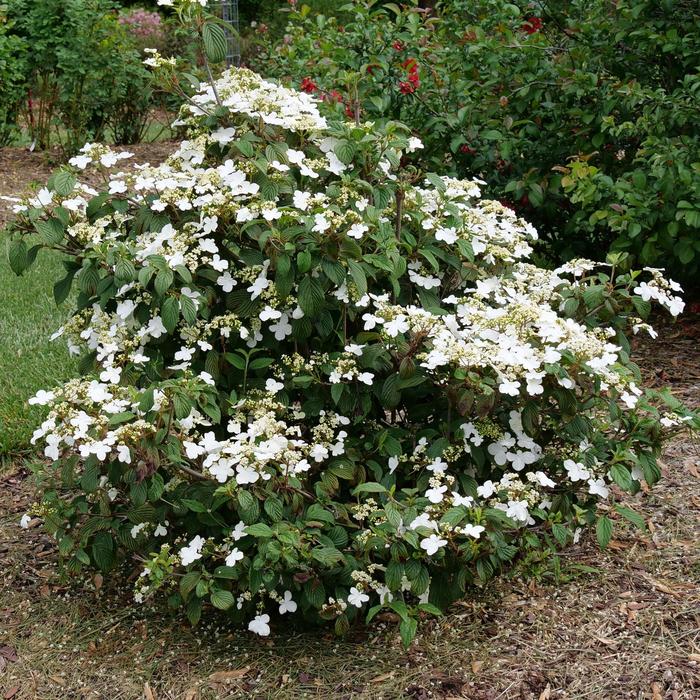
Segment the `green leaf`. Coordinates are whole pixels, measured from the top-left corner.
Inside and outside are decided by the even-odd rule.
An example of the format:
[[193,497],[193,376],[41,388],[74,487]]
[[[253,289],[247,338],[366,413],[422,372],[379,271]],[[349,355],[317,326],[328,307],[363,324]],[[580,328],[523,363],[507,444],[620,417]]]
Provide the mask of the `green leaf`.
[[387,586],[392,590],[400,590],[404,574],[404,568],[403,564],[397,561],[391,561],[388,565],[385,574],[385,581]]
[[320,285],[317,280],[309,276],[302,278],[299,284],[299,295],[298,299],[300,307],[309,318],[315,318],[323,308],[325,300],[325,294],[323,289]]
[[214,575],[216,578],[227,579],[237,579],[239,576],[239,571],[234,567],[222,566],[218,567],[214,570]]
[[169,289],[174,279],[174,276],[172,272],[169,268],[163,268],[158,271],[155,278],[154,287],[157,294],[162,295]]
[[187,598],[197,585],[201,577],[201,573],[197,571],[190,571],[183,576],[180,580],[180,584],[179,588],[183,598]]
[[221,26],[212,22],[206,22],[202,29],[202,37],[206,56],[208,60],[214,63],[219,63],[226,60],[228,43],[225,32]]
[[178,299],[172,295],[166,298],[161,307],[160,314],[164,325],[167,331],[172,334],[177,326],[180,314],[180,305]]
[[428,603],[422,603],[418,605],[418,609],[425,612],[437,617],[443,616],[445,614],[438,607],[432,604]]
[[371,621],[384,607],[383,605],[375,605],[368,610],[365,622],[369,624]]
[[601,548],[605,549],[608,545],[612,536],[613,524],[611,520],[606,516],[599,516],[596,526],[596,534],[598,542]]
[[408,648],[416,635],[417,629],[417,622],[414,618],[409,618],[402,621],[400,625],[400,634],[402,642],[405,648]]
[[189,621],[192,626],[196,626],[201,618],[202,606],[202,602],[198,597],[194,597],[189,600],[186,609],[186,613]]
[[342,138],[336,145],[334,150],[338,158],[342,163],[347,164],[351,163],[355,155],[355,146],[350,142]]
[[299,252],[297,256],[297,266],[299,273],[304,274],[310,270],[312,262],[312,257],[310,251],[305,249]]
[[65,231],[63,224],[56,218],[38,221],[34,223],[35,228],[45,242],[49,245],[54,245],[60,243],[64,237]]
[[399,615],[402,620],[406,620],[410,619],[409,611],[407,605],[401,600],[393,600],[389,605],[390,608]]
[[615,509],[619,514],[638,528],[643,531],[646,531],[646,523],[642,515],[638,513],[631,508],[619,505],[615,505]]
[[319,521],[333,524],[335,521],[333,514],[328,511],[320,504],[314,502],[307,510],[305,519],[308,521]]
[[235,601],[233,594],[229,591],[223,590],[218,590],[211,593],[210,600],[211,604],[215,607],[222,610],[226,610],[232,607]]
[[9,247],[8,256],[10,267],[16,275],[21,275],[26,270],[29,265],[26,244],[23,239],[15,239]]
[[264,503],[264,510],[273,522],[280,522],[283,518],[284,514],[283,505],[280,499],[274,496],[269,496]]
[[259,538],[270,538],[274,536],[274,533],[271,528],[267,525],[263,523],[258,523],[251,525],[247,526],[246,530],[247,534]]
[[277,257],[276,266],[275,285],[278,293],[282,299],[286,298],[292,290],[294,281],[292,272],[291,259],[288,254],[284,253]]
[[351,494],[356,495],[363,493],[386,493],[387,489],[381,484],[374,482],[367,482],[357,486]]
[[568,529],[564,526],[555,522],[552,526],[552,533],[557,541],[561,544],[565,545],[568,539],[569,533]]
[[610,471],[610,475],[617,485],[625,491],[632,491],[633,487],[633,480],[629,470],[623,464],[616,463],[611,466]]
[[208,510],[206,506],[199,501],[192,499],[182,499],[181,503],[191,511],[199,513],[206,513]]
[[180,296],[180,306],[183,317],[187,323],[191,325],[196,322],[197,314],[197,306],[194,300],[184,294]]
[[136,276],[136,272],[134,264],[129,260],[125,258],[121,258],[116,262],[115,269],[115,277],[121,281],[126,282],[132,281]]
[[60,171],[54,175],[52,179],[53,189],[57,194],[63,197],[69,196],[73,191],[77,182],[76,178],[70,171]]
[[56,304],[61,304],[69,296],[75,274],[75,271],[70,271],[64,278],[56,282],[53,286],[53,293]]
[[345,561],[342,553],[334,547],[328,546],[317,546],[311,550],[312,557],[324,565],[329,566],[334,566],[332,565]]
[[99,532],[95,537],[91,548],[93,560],[99,569],[106,571],[111,567],[114,560],[114,542],[111,536],[105,532]]
[[367,279],[364,270],[360,264],[353,260],[348,260],[347,263],[350,274],[355,285],[359,293],[364,296],[367,292]]

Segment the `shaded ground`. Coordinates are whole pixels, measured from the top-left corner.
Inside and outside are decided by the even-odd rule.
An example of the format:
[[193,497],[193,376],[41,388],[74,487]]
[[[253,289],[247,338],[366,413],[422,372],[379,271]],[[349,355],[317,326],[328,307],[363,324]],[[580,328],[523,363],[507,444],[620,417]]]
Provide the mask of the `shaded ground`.
[[[193,632],[162,609],[141,608],[131,604],[127,585],[120,590],[118,580],[62,583],[55,572],[55,545],[36,530],[21,531],[16,523],[32,497],[24,470],[6,474],[0,483],[0,637],[0,698],[61,700],[65,698],[187,700],[216,698],[265,699],[386,699],[555,700],[572,699],[698,700],[700,689],[700,444],[679,440],[667,447],[663,480],[652,492],[629,499],[648,522],[649,532],[641,535],[617,521],[610,549],[602,555],[588,538],[555,560],[530,563],[519,578],[502,579],[454,607],[449,616],[427,628],[407,653],[401,648],[391,627],[356,631],[345,641],[309,632],[294,634],[277,631],[266,641],[209,620]],[[649,381],[673,382],[675,391],[697,405],[700,401],[700,345],[695,340],[698,323],[665,330],[658,354],[650,355],[646,344],[639,350]]]

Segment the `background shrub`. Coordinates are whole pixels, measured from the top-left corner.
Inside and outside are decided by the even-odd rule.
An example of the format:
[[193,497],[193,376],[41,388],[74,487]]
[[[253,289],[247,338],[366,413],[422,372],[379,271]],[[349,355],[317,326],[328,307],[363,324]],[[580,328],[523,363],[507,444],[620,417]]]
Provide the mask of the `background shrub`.
[[26,78],[28,57],[26,41],[12,32],[14,23],[8,18],[6,5],[0,3],[0,147],[9,144],[17,133],[17,124],[22,104],[26,98],[27,82]]
[[423,138],[426,148],[413,160],[426,169],[441,167],[461,176],[480,176],[487,181],[487,191],[537,223],[550,258],[559,259],[582,254],[597,256],[610,248],[628,251],[643,264],[665,266],[692,283],[698,268],[699,252],[700,152],[698,114],[700,46],[698,4],[683,0],[660,2],[641,0],[545,3],[536,6],[492,0],[469,1],[449,0],[430,13],[410,2],[399,6],[360,1],[343,7],[344,19],[316,14],[300,4],[281,39],[270,33],[254,37],[258,50],[250,56],[250,65],[324,97],[328,106],[369,119],[401,119]]
[[115,11],[116,5],[109,0],[48,0],[40,3],[12,0],[8,4],[8,12],[14,23],[14,33],[32,47],[27,58],[28,83],[31,91],[28,125],[31,137],[39,148],[47,148],[56,141],[66,152],[73,153],[87,141],[105,138],[106,130],[111,127],[117,139],[136,139],[140,134],[145,116],[151,104],[149,77],[141,62],[141,56],[127,38],[125,30],[119,23]]

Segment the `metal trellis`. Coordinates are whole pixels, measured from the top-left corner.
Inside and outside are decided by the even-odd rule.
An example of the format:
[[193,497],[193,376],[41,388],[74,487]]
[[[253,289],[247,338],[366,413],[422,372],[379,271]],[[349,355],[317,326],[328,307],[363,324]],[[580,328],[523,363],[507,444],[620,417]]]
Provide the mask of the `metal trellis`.
[[240,28],[239,15],[239,4],[238,0],[223,0],[219,3],[220,11],[220,15],[224,21],[232,27],[234,31],[226,30],[227,40],[227,55],[226,62],[228,67],[240,65],[241,55],[239,33]]

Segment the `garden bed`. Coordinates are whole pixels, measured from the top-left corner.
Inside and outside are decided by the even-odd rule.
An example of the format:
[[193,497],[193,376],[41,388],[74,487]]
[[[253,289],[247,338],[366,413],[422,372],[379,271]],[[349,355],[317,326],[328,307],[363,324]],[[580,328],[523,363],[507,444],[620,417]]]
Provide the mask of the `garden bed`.
[[[644,517],[650,530],[644,535],[616,522],[615,538],[602,556],[589,534],[558,559],[531,563],[513,577],[502,579],[454,606],[448,617],[428,625],[408,651],[404,651],[393,630],[356,628],[343,641],[323,632],[285,632],[260,641],[211,617],[193,630],[163,610],[137,606],[130,601],[130,583],[100,578],[66,583],[57,576],[55,544],[35,529],[20,531],[18,519],[33,499],[27,470],[20,466],[5,472],[0,485],[0,547],[0,568],[4,573],[0,589],[0,698],[103,698],[111,700],[139,698],[345,698],[388,699],[466,698],[471,700],[621,698],[692,700],[700,695],[700,444],[677,440],[666,449],[662,481],[650,492],[627,499]],[[663,329],[653,353],[644,342],[636,351],[649,383],[671,384],[675,393],[694,406],[700,404],[698,320],[694,317]]]

